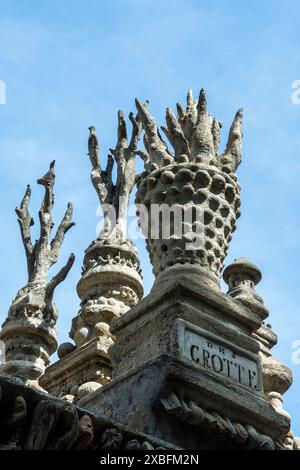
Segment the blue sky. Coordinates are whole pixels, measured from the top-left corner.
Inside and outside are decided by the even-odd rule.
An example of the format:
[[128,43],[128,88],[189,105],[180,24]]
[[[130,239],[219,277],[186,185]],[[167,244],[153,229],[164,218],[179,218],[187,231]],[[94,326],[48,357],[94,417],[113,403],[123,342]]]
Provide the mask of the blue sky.
[[[115,143],[117,109],[122,108],[127,115],[134,107],[134,98],[149,99],[151,111],[162,124],[166,107],[184,99],[187,89],[192,88],[196,95],[202,86],[206,89],[210,111],[224,122],[223,137],[227,133],[236,110],[242,106],[244,110],[244,159],[238,171],[242,190],[242,214],[228,254],[227,264],[242,255],[257,264],[263,271],[263,279],[258,289],[270,311],[270,322],[279,336],[279,343],[273,353],[293,369],[294,384],[285,397],[285,408],[293,415],[293,429],[300,435],[300,409],[299,404],[300,366],[292,363],[292,342],[300,338],[299,314],[300,310],[300,213],[300,107],[291,102],[292,82],[300,78],[300,4],[298,0],[171,0],[91,0],[87,2],[80,0],[0,0],[0,79],[7,84],[7,104],[0,106],[0,167],[1,185],[0,214],[1,218],[0,245],[0,321],[4,320],[11,301],[17,291],[26,281],[26,264],[14,210],[21,200],[27,183],[33,186],[31,211],[36,218],[43,190],[34,183],[44,172],[53,158],[57,161],[55,220],[60,221],[68,199],[74,202],[76,226],[67,236],[60,259],[62,265],[73,250],[77,257],[74,268],[65,282],[56,292],[56,300],[60,313],[58,324],[60,342],[67,340],[72,317],[78,312],[79,304],[75,289],[79,278],[84,250],[94,237],[97,223],[97,197],[90,182],[90,163],[87,157],[88,125],[95,124],[101,140],[102,159]],[[152,275],[143,241],[138,243],[144,272],[146,293],[152,286]]]

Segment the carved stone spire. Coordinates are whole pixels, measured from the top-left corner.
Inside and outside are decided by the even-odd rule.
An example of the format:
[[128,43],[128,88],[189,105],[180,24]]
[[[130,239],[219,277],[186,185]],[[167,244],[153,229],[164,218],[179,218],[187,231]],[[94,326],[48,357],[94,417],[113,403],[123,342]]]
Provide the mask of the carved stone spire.
[[[129,197],[135,182],[135,160],[141,128],[139,118],[130,113],[129,118],[132,124],[132,136],[128,142],[126,121],[123,112],[118,111],[118,122],[117,143],[115,149],[110,149],[105,170],[101,168],[99,153],[99,142],[94,125],[89,128],[88,153],[92,166],[91,180],[99,198],[104,218],[103,227],[97,239],[92,242],[85,252],[83,263],[82,276],[77,285],[77,291],[81,301],[81,307],[77,316],[73,318],[70,336],[75,341],[75,346],[70,343],[63,343],[57,351],[61,360],[49,368],[43,380],[44,386],[53,394],[63,396],[75,401],[109,381],[111,376],[111,364],[108,354],[108,350],[115,340],[110,331],[111,322],[125,313],[139,301],[143,295],[143,287],[139,259],[135,244],[127,239],[126,226]],[[113,168],[116,163],[116,181],[113,180]]]
[[[141,131],[141,125],[139,119],[130,113],[129,118],[132,124],[132,136],[128,144],[126,121],[123,112],[118,111],[118,122],[117,143],[115,149],[110,149],[105,172],[101,168],[99,154],[99,145],[94,126],[90,126],[90,134],[88,143],[89,155],[93,167],[91,175],[92,182],[96,190],[102,208],[104,219],[103,228],[98,237],[86,250],[83,265],[82,276],[77,287],[78,294],[81,300],[81,309],[77,317],[73,319],[70,335],[78,347],[95,337],[100,335],[104,338],[109,338],[105,350],[112,341],[109,334],[109,329],[104,325],[109,325],[114,318],[119,316],[136,304],[143,294],[140,266],[137,251],[133,242],[127,239],[126,230],[129,197],[135,182],[135,160],[138,142]],[[114,184],[112,174],[114,163],[116,162],[117,170],[116,182]]]
[[0,366],[1,374],[13,375],[20,378],[26,384],[37,386],[37,380],[43,373],[48,362],[50,355],[55,352],[57,346],[55,325],[58,313],[53,300],[54,290],[66,277],[73,264],[75,257],[71,253],[67,264],[48,282],[48,273],[50,269],[58,260],[61,247],[66,233],[74,224],[72,220],[72,204],[70,203],[53,239],[51,241],[51,233],[53,228],[52,211],[54,200],[53,190],[55,178],[54,169],[54,162],[52,162],[48,172],[37,183],[45,187],[45,195],[39,212],[40,226],[40,235],[38,240],[33,244],[31,240],[31,226],[35,223],[29,212],[29,205],[32,189],[28,186],[20,207],[16,209],[27,260],[28,276],[28,282],[17,294],[12,303],[0,334],[0,338],[4,341],[6,349],[6,363]]
[[[145,162],[145,172],[141,174],[137,182],[138,188],[136,199],[140,216],[140,224],[147,241],[147,245],[157,282],[185,273],[191,277],[201,279],[201,282],[217,287],[230,240],[240,213],[240,189],[235,172],[241,161],[242,151],[242,110],[238,111],[231,127],[226,148],[224,154],[218,155],[221,123],[209,114],[204,90],[202,89],[198,100],[193,99],[192,91],[188,91],[186,108],[177,103],[177,117],[169,107],[166,112],[166,125],[162,129],[173,148],[172,152],[161,137],[155,120],[145,106],[137,99],[136,104],[145,133],[145,150],[139,153]],[[181,219],[172,222],[171,212],[181,215]],[[158,224],[157,236],[153,235],[152,229]],[[159,215],[155,210],[165,214],[158,223]],[[168,236],[165,229],[169,229]],[[180,270],[176,269],[181,264]]]

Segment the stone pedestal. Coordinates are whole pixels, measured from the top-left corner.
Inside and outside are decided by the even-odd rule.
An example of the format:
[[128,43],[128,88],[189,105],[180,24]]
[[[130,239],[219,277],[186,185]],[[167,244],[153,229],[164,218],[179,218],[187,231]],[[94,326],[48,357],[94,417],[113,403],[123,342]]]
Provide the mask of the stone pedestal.
[[250,336],[260,325],[262,319],[258,313],[221,292],[193,282],[185,276],[182,268],[181,280],[173,280],[170,272],[170,281],[153,289],[152,293],[121,318],[113,323],[112,331],[119,340],[110,349],[114,374],[112,382],[79,401],[79,405],[97,414],[101,412],[107,417],[152,436],[163,439],[186,449],[245,447],[252,448],[273,448],[281,445],[280,440],[290,427],[288,418],[277,413],[264,397],[261,366],[258,354],[260,344]]
[[77,290],[81,300],[81,308],[77,316],[73,318],[70,336],[75,341],[75,346],[70,343],[63,343],[58,350],[60,361],[47,368],[45,375],[41,379],[41,383],[52,394],[76,401],[82,394],[91,392],[109,381],[111,377],[111,364],[108,354],[108,349],[114,343],[114,338],[110,331],[110,324],[113,319],[117,319],[137,303],[143,294],[143,288],[138,255],[134,243],[128,240],[111,242],[105,239],[94,241],[86,251],[84,259],[82,276],[78,284]]
[[46,374],[40,380],[41,385],[50,393],[55,396],[68,398],[72,401],[77,398],[78,391],[81,392],[80,387],[86,385],[85,393],[93,391],[110,380],[111,372],[111,363],[107,353],[107,348],[103,344],[103,340],[99,337],[92,338],[92,340],[65,356],[55,363],[47,368]]

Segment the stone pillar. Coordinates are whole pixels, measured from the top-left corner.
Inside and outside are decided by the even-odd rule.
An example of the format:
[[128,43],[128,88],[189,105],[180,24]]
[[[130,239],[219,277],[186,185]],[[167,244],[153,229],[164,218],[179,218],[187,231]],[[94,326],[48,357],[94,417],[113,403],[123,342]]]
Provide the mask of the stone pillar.
[[28,273],[28,282],[17,294],[13,301],[0,333],[0,338],[5,344],[5,362],[0,364],[0,374],[9,375],[19,378],[22,382],[35,388],[39,388],[38,379],[42,376],[49,361],[49,356],[55,352],[57,347],[56,330],[55,326],[58,314],[53,298],[54,290],[66,277],[74,262],[74,254],[70,255],[68,262],[49,282],[47,278],[49,269],[58,261],[59,253],[65,234],[74,224],[72,220],[72,206],[69,202],[68,208],[52,242],[51,233],[53,227],[52,208],[54,200],[53,191],[55,177],[54,170],[54,162],[51,163],[49,171],[37,182],[45,187],[45,194],[39,214],[41,228],[40,237],[33,246],[31,239],[30,229],[34,222],[29,213],[29,203],[32,189],[28,186],[20,208],[16,209],[27,259]]
[[[139,152],[145,163],[145,172],[139,177],[136,200],[141,227],[145,234],[155,279],[151,293],[123,316],[113,322],[111,330],[117,339],[109,351],[113,362],[113,381],[79,401],[79,405],[128,426],[186,449],[258,448],[271,449],[281,446],[280,441],[289,428],[289,419],[278,412],[265,400],[258,342],[252,336],[267,316],[267,310],[261,306],[256,308],[221,292],[219,280],[228,246],[239,214],[240,192],[235,171],[241,160],[242,134],[242,111],[238,112],[231,127],[225,153],[218,155],[221,124],[208,113],[204,90],[197,101],[188,93],[186,109],[177,104],[178,117],[168,107],[166,115],[167,127],[162,128],[173,148],[172,153],[162,138],[155,121],[144,105],[137,101],[137,108],[143,125],[145,150]],[[172,219],[168,226],[170,233],[165,234],[166,213],[158,218],[153,205],[164,203],[168,210],[173,206],[185,214],[191,211],[191,219]],[[156,236],[150,231],[153,227],[157,229]]]
[[[120,317],[139,302],[143,295],[143,286],[139,258],[134,242],[127,239],[126,232],[127,209],[130,195],[135,179],[135,156],[141,125],[138,118],[130,114],[130,119],[133,125],[132,138],[128,145],[126,125],[123,113],[118,113],[118,141],[115,149],[110,151],[105,172],[101,169],[99,157],[99,144],[94,125],[90,127],[89,148],[89,156],[93,167],[91,178],[99,199],[104,217],[104,224],[98,238],[92,242],[85,253],[81,278],[78,283],[77,290],[81,303],[78,315],[73,318],[70,336],[74,343],[64,343],[57,349],[60,360],[48,368],[43,380],[44,387],[53,394],[75,402],[92,391],[97,389],[110,380],[112,373],[108,350],[114,342],[114,337],[110,331],[111,322]],[[112,174],[114,161],[117,166],[117,180],[113,182]]]
[[[283,399],[282,395],[288,390],[292,383],[292,372],[288,367],[272,356],[271,350],[277,343],[278,337],[273,331],[270,324],[263,322],[260,328],[251,335],[258,341],[260,349],[259,354],[261,360],[264,396],[267,401],[272,405],[276,412],[285,416],[290,420],[290,416],[283,408]],[[256,311],[261,313],[266,318],[269,314],[264,304],[262,298],[256,293],[255,286],[261,281],[261,273],[258,267],[243,258],[240,258],[226,268],[223,275],[225,281],[229,287],[228,295],[233,297],[240,302]],[[282,440],[283,443],[288,442],[287,447],[291,448],[290,437],[288,433]]]
[[265,398],[269,401],[276,411],[290,418],[289,414],[283,409],[283,399],[282,395],[289,389],[292,383],[292,372],[288,367],[273,357],[270,350],[277,342],[277,337],[272,330],[270,324],[266,325],[262,325],[260,329],[255,332],[254,336],[258,341],[260,345],[260,353],[262,364],[263,379]]
[[78,315],[73,319],[70,335],[78,348],[91,339],[100,336],[106,339],[108,347],[113,343],[108,328],[112,321],[125,313],[139,301],[143,294],[140,264],[138,254],[134,243],[128,240],[121,241],[115,240],[100,239],[93,242],[86,251],[83,265],[82,276],[76,289],[81,300],[81,308]]

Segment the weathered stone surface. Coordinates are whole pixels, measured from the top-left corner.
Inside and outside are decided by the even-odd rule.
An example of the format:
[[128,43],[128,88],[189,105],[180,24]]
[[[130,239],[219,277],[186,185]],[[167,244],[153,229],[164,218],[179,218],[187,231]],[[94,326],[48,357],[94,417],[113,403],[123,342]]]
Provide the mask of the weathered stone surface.
[[271,404],[277,412],[282,414],[290,419],[289,415],[283,408],[283,399],[282,395],[288,390],[291,385],[293,380],[291,371],[288,367],[272,356],[271,349],[277,342],[277,337],[270,325],[262,325],[252,336],[257,339],[260,346],[260,354],[262,365],[263,380],[265,397]]
[[229,285],[228,295],[229,295],[257,312],[263,320],[270,314],[264,304],[263,299],[256,293],[255,287],[260,281],[262,276],[258,267],[244,258],[239,258],[233,263],[225,268],[223,275],[224,281]]
[[248,308],[237,302],[219,291],[210,289],[182,276],[181,282],[170,277],[168,285],[164,284],[155,289],[136,306],[125,315],[113,323],[112,332],[119,339],[109,351],[114,365],[114,376],[124,373],[149,360],[165,353],[169,353],[182,356],[183,352],[179,350],[179,331],[176,327],[177,318],[202,329],[206,336],[211,335],[221,339],[221,345],[225,341],[241,348],[245,351],[257,354],[259,349],[257,342],[249,335],[260,326],[260,318]]
[[[290,419],[289,415],[283,408],[283,399],[282,395],[290,386],[292,382],[292,374],[289,368],[276,359],[272,357],[271,349],[277,342],[277,336],[272,330],[270,325],[262,324],[258,330],[251,334],[258,341],[260,348],[260,356],[262,367],[263,386],[265,399],[271,404],[276,411]],[[226,268],[223,274],[224,279],[229,287],[228,295],[229,295],[258,313],[264,320],[269,314],[269,313],[263,302],[262,298],[256,293],[255,285],[259,283],[261,279],[261,273],[258,267],[242,257]],[[284,445],[288,448],[290,447],[289,437]]]
[[95,382],[87,382],[81,385],[80,385],[77,391],[77,399],[79,400],[90,393],[91,393],[99,389],[101,386],[99,383]]
[[276,413],[270,404],[260,397],[248,392],[241,392],[238,386],[229,385],[220,380],[211,381],[208,375],[200,374],[197,370],[187,366],[183,361],[175,360],[171,362],[169,356],[163,356],[144,364],[135,370],[120,376],[104,386],[100,392],[95,392],[79,402],[79,406],[84,408],[96,414],[101,410],[108,419],[117,420],[129,427],[159,438],[165,439],[180,447],[187,449],[207,449],[226,448],[239,448],[236,441],[229,438],[224,441],[221,432],[218,438],[218,433],[209,432],[205,422],[200,423],[196,433],[194,426],[186,420],[162,412],[160,401],[172,392],[186,402],[191,402],[201,403],[201,407],[216,413],[242,425],[252,425],[259,433],[267,436],[276,441],[281,441],[289,426],[289,421],[284,417]]
[[143,288],[138,255],[134,243],[127,240],[110,240],[104,239],[93,242],[86,252],[84,260],[84,267],[82,277],[79,282],[77,289],[81,302],[81,309],[78,315],[73,319],[70,335],[78,348],[96,336],[102,336],[103,342],[108,342],[107,347],[114,343],[109,332],[109,326],[113,319],[117,318],[137,303],[143,294]]
[[108,442],[112,443],[112,435],[119,435],[118,445],[114,445],[115,450],[124,451],[133,441],[137,442],[141,449],[174,448],[172,444],[138,432],[131,431],[124,426],[120,426],[117,422],[114,423],[100,416],[96,417],[91,414],[64,401],[16,383],[15,380],[1,376],[0,381],[0,450],[83,450],[87,449],[98,451],[108,447]]
[[[138,116],[135,118],[131,112],[129,117],[133,127],[131,140],[128,144],[126,124],[123,112],[118,113],[118,138],[116,147],[108,158],[106,170],[101,169],[99,154],[99,142],[93,125],[90,129],[90,135],[88,144],[89,156],[93,167],[91,177],[101,205],[104,217],[104,226],[97,239],[93,241],[85,252],[82,274],[77,286],[77,291],[81,301],[81,307],[78,315],[73,318],[70,336],[76,345],[66,343],[59,348],[60,361],[46,372],[46,376],[43,382],[47,389],[58,396],[71,395],[71,387],[76,386],[83,390],[85,382],[92,382],[99,385],[107,382],[111,376],[111,366],[107,351],[114,342],[114,338],[110,331],[111,322],[125,313],[143,297],[143,284],[138,254],[134,243],[126,238],[126,222],[129,199],[135,180],[135,159],[141,126]],[[114,184],[112,174],[114,161],[117,167],[117,178]],[[74,397],[75,402],[79,397],[76,391]]]
[[[297,449],[299,444],[290,428],[290,416],[282,409],[283,395],[292,382],[291,370],[272,357],[270,349],[278,339],[269,326],[261,323],[269,313],[254,287],[261,279],[260,269],[242,257],[225,269],[223,278],[229,287],[227,295],[221,292],[219,282],[225,256],[240,213],[240,187],[237,181],[236,170],[242,156],[242,110],[238,111],[230,130],[225,152],[219,156],[221,123],[208,114],[205,95],[202,89],[198,101],[188,92],[186,110],[178,103],[178,117],[168,108],[166,114],[166,127],[162,128],[174,150],[170,152],[145,104],[136,101],[138,116],[129,115],[133,128],[129,143],[123,112],[118,113],[118,138],[116,148],[110,151],[106,168],[102,170],[99,157],[99,142],[93,125],[90,129],[89,155],[92,165],[91,178],[104,213],[104,226],[99,236],[85,252],[82,275],[77,287],[81,302],[79,314],[73,319],[70,335],[75,344],[63,342],[58,352],[60,358],[40,380],[40,384],[61,400],[21,386],[19,378],[32,387],[39,387],[36,380],[49,356],[49,351],[55,342],[55,309],[52,301],[53,289],[66,275],[73,261],[72,255],[65,268],[47,285],[45,279],[65,233],[72,226],[70,205],[54,240],[49,247],[54,167],[39,181],[47,188],[40,215],[42,229],[41,238],[33,248],[30,241],[29,189],[18,212],[28,262],[29,282],[22,308],[31,319],[37,317],[32,298],[37,299],[47,333],[33,336],[40,326],[26,330],[27,337],[17,344],[14,361],[9,360],[9,371],[26,369],[26,381],[19,371],[14,382],[0,381],[0,421],[5,424],[0,429],[0,449],[53,450],[90,449],[107,451],[169,449],[248,449],[252,450]],[[156,280],[149,296],[142,300],[143,291],[139,260],[135,245],[126,238],[125,225],[129,196],[135,180],[135,155],[144,159],[145,170],[137,179],[138,220],[147,239],[147,245]],[[18,316],[18,328],[9,320],[5,332],[7,337],[19,341],[16,331],[26,331]],[[39,356],[32,361],[35,367],[24,364],[29,357],[18,356],[20,348],[32,352],[36,344]],[[143,126],[145,150],[138,150],[138,141]],[[175,213],[166,229],[166,220],[171,208]],[[114,161],[117,167],[115,183],[112,178]],[[8,348],[11,355],[13,341]],[[38,260],[39,249],[43,256]]]
[[7,318],[0,333],[0,338],[4,341],[6,350],[6,362],[0,365],[1,373],[18,377],[30,386],[39,387],[37,380],[43,373],[51,355],[57,347],[55,326],[58,314],[53,298],[54,290],[66,277],[74,262],[74,255],[71,254],[67,263],[49,282],[47,278],[49,269],[57,262],[65,234],[74,224],[72,220],[72,206],[70,202],[64,217],[57,230],[55,237],[51,240],[51,232],[53,227],[52,210],[54,201],[53,190],[55,177],[54,170],[54,162],[52,162],[49,170],[37,183],[45,187],[45,195],[39,213],[41,229],[40,238],[32,245],[30,229],[34,222],[28,208],[32,189],[28,186],[20,207],[16,209],[27,259],[28,275],[28,283],[17,294],[9,310]]
[[[224,155],[218,156],[220,125],[219,121],[212,118],[208,112],[204,90],[201,90],[198,101],[194,99],[190,91],[187,97],[187,107],[178,106],[178,118],[169,107],[166,114],[167,127],[162,128],[174,149],[173,155],[161,137],[154,119],[148,111],[146,106],[135,100],[145,133],[145,171],[137,181],[138,188],[136,196],[140,224],[146,239],[147,246],[157,283],[169,275],[169,268],[175,265],[181,270],[189,265],[193,265],[193,277],[198,276],[200,282],[209,284],[213,287],[219,286],[219,278],[232,234],[236,227],[236,220],[240,214],[240,191],[235,172],[241,160],[242,134],[242,110],[238,112],[230,130],[227,146]],[[164,215],[159,223],[156,204],[165,205],[159,210],[185,214],[177,218]],[[158,236],[153,237],[153,229],[156,224]],[[167,216],[169,235],[165,234]],[[144,206],[147,213],[147,223],[144,219]]]
[[[242,425],[252,426],[260,434],[265,435],[277,442],[283,437],[289,428],[289,419],[277,413],[264,397],[258,342],[250,336],[260,325],[260,317],[245,305],[218,291],[193,283],[189,280],[179,282],[170,280],[168,286],[164,285],[154,291],[129,312],[113,323],[112,329],[118,340],[110,351],[114,366],[114,379],[99,390],[79,401],[79,405],[95,413],[101,412],[111,419],[117,419],[135,429],[149,433],[159,438],[166,436],[170,442],[187,449],[208,448],[212,443],[203,438],[203,434],[194,432],[186,422],[178,426],[178,421],[173,417],[163,415],[157,406],[160,399],[173,392],[187,403],[191,401],[198,403],[203,407]],[[191,357],[191,347],[199,345],[199,337],[201,343],[205,340],[206,346],[197,352],[203,356],[203,350],[210,354],[209,360],[198,362]],[[238,365],[250,368],[244,376],[239,378]],[[218,364],[223,363],[222,373],[216,362],[212,364],[213,355],[218,356]],[[228,374],[228,354],[235,355],[232,358]],[[264,446],[272,446],[267,437]],[[216,446],[226,445],[219,442]],[[186,340],[192,336],[192,342]],[[203,422],[203,433],[206,428]]]
[[96,382],[101,385],[108,382],[111,376],[111,363],[107,353],[107,347],[103,346],[103,342],[97,337],[80,347],[76,349],[70,354],[65,356],[55,363],[48,367],[44,376],[40,380],[41,385],[54,396],[63,397],[69,395],[73,396],[73,400],[77,401],[77,394],[79,387],[86,383],[92,382]]
[[258,381],[259,373],[257,363],[252,359],[250,359],[244,355],[239,354],[230,347],[225,347],[223,343],[212,341],[211,337],[206,335],[205,332],[201,334],[193,328],[185,328],[181,338],[183,354],[187,359],[196,363],[205,368],[239,383],[256,390],[259,386]]
[[91,417],[87,415],[83,415],[85,416],[82,416],[79,422],[79,433],[75,443],[74,442],[73,449],[76,450],[81,450],[86,449],[90,447],[94,440],[94,434],[93,423]]

